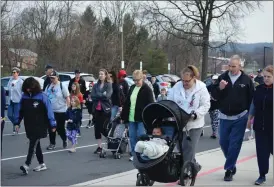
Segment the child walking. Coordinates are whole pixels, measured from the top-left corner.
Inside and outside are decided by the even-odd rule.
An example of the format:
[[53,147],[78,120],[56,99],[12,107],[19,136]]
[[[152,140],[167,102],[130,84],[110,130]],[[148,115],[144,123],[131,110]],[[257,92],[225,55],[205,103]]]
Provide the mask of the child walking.
[[82,115],[83,103],[85,102],[83,98],[83,94],[80,91],[80,85],[76,82],[75,81],[72,85],[71,93],[71,97],[75,96],[79,99],[80,103],[81,115],[80,125],[78,129],[77,130],[77,134],[78,132],[77,136],[80,137],[81,137],[81,133],[80,128],[82,125]]
[[76,149],[75,149],[77,142],[77,131],[79,128],[81,120],[81,105],[79,100],[78,97],[74,96],[72,96],[71,101],[71,106],[72,107],[68,108],[66,115],[67,113],[66,126],[66,134],[68,138],[68,139],[72,144],[72,148],[68,151],[72,153],[76,152]]
[[89,116],[89,121],[86,127],[86,128],[90,128],[94,126],[93,121],[94,121],[92,113],[93,102],[91,98],[91,94],[94,83],[92,81],[89,85],[89,91],[87,91],[84,97],[86,102],[85,103],[88,110]]

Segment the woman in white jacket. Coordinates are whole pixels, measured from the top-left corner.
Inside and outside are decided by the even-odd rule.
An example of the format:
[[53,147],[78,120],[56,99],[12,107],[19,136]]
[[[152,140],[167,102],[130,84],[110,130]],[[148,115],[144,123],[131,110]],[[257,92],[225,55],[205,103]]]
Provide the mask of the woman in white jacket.
[[[181,78],[182,80],[176,83],[173,88],[168,91],[168,95],[167,99],[176,102],[181,108],[192,116],[192,117],[183,130],[183,141],[182,145],[183,151],[184,161],[192,161],[196,164],[195,157],[195,150],[202,132],[203,127],[205,123],[205,119],[204,118],[210,108],[210,96],[207,89],[205,84],[202,81],[198,80],[199,74],[198,69],[194,66],[189,66],[181,71]],[[197,163],[198,169],[197,173],[201,168]]]

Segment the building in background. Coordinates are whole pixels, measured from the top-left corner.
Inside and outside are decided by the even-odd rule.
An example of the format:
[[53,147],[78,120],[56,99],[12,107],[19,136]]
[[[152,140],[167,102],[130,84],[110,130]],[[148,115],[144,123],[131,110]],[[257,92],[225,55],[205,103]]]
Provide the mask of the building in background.
[[35,53],[27,49],[19,49],[9,48],[8,55],[2,65],[5,66],[18,67],[25,70],[34,70],[37,66],[37,61],[38,55]]

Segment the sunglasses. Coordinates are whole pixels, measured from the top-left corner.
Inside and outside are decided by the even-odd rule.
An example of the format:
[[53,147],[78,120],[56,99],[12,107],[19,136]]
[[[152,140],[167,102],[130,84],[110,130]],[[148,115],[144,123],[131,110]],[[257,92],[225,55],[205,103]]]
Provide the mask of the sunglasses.
[[192,78],[188,80],[182,80],[182,82],[187,83],[188,83],[194,78]]
[[142,79],[133,79],[134,82],[138,82]]

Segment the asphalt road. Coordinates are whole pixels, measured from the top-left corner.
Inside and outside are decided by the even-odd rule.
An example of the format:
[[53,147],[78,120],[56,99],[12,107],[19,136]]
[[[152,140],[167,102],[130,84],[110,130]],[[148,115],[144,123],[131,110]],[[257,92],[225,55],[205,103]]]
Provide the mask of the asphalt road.
[[[95,141],[93,128],[89,129],[81,128],[82,132],[82,137],[78,139],[78,148],[76,153],[70,153],[62,148],[62,142],[59,136],[56,137],[57,142],[55,151],[51,151],[45,150],[49,142],[48,138],[43,139],[41,142],[42,149],[44,156],[44,160],[48,168],[46,171],[38,172],[29,171],[29,175],[23,176],[19,168],[25,161],[28,148],[28,140],[24,133],[24,128],[20,128],[20,133],[16,136],[12,136],[12,127],[11,123],[6,123],[4,131],[3,142],[3,153],[1,161],[1,170],[2,168],[1,177],[1,185],[6,186],[42,186],[71,185],[99,178],[134,169],[133,164],[128,161],[129,157],[127,153],[119,160],[114,159],[109,152],[107,158],[101,158],[93,153],[97,146]],[[207,115],[204,136],[200,139],[197,152],[213,149],[219,147],[218,140],[210,139],[211,131],[209,124],[209,119]],[[38,163],[35,156],[31,168],[31,169],[37,166]],[[85,110],[84,120],[88,118],[86,111]],[[84,126],[88,121],[84,121]]]

